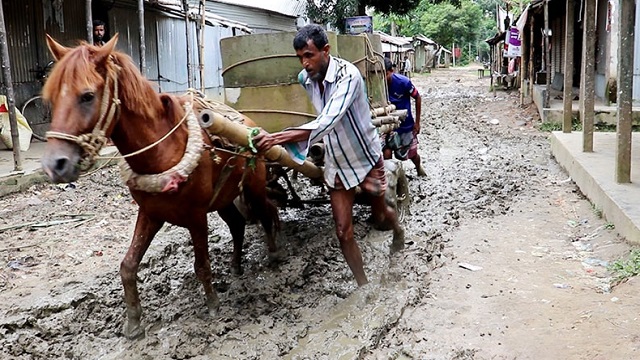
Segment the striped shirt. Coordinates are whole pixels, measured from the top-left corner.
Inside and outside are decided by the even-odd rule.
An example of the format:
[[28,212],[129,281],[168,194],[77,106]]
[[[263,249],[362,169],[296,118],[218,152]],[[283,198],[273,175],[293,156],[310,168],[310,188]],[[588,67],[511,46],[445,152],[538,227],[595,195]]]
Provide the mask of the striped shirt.
[[335,187],[335,180],[337,175],[345,188],[350,189],[363,182],[367,175],[381,157],[381,146],[377,130],[371,121],[371,116],[369,104],[363,79],[358,69],[352,64],[344,60],[330,56],[328,68],[323,83],[325,92],[321,94],[317,83],[309,78],[305,69],[299,73],[299,81],[305,88],[314,106],[319,114],[316,119],[295,129],[311,130],[309,140],[305,142],[284,144],[285,148],[297,163],[301,163],[305,160],[309,146],[322,140],[325,145],[325,161],[324,178],[329,187]]

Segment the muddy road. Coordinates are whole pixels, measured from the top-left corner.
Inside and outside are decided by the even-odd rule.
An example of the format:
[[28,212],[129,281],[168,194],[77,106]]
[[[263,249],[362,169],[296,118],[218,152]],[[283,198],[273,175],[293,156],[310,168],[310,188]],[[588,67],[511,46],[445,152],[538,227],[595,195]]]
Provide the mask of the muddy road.
[[538,116],[532,108],[520,108],[517,93],[488,93],[489,79],[477,79],[475,68],[436,71],[413,78],[424,98],[420,152],[429,177],[417,178],[411,162],[405,162],[412,195],[411,213],[406,218],[406,249],[390,257],[388,249],[392,234],[371,229],[366,222],[370,209],[358,205],[354,211],[355,229],[371,284],[358,289],[339,249],[328,204],[300,210],[281,209],[282,229],[278,242],[287,255],[277,268],[269,265],[260,227],[249,225],[246,237],[243,276],[230,274],[231,236],[217,215],[210,215],[210,255],[221,306],[218,316],[207,316],[202,289],[193,272],[193,254],[187,231],[170,225],[162,229],[148,250],[138,275],[146,337],[135,341],[126,340],[121,333],[125,317],[122,290],[118,269],[133,232],[136,208],[115,167],[103,169],[70,185],[39,184],[25,192],[0,198],[0,339],[0,358],[5,359],[390,359],[624,359],[638,357],[640,326],[636,315],[640,304],[640,281],[634,279],[613,288],[604,264],[626,254],[629,249],[552,159],[547,134],[537,130]]

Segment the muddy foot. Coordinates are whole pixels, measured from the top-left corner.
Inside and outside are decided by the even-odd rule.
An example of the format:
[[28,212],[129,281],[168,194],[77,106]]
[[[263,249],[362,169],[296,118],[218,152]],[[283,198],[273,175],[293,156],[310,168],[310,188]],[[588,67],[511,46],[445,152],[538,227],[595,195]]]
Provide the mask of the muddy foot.
[[423,168],[421,164],[416,170],[417,170],[417,175],[420,177],[426,177],[427,175],[427,174]]
[[390,247],[391,253],[392,254],[404,249],[405,243],[405,232],[403,228],[401,228],[397,231],[394,230],[394,233],[392,243]]

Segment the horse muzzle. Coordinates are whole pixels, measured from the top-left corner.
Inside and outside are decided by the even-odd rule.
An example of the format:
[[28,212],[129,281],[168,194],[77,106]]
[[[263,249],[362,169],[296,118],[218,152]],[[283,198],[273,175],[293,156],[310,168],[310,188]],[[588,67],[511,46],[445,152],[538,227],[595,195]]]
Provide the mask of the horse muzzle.
[[79,162],[81,158],[80,153],[80,147],[74,144],[62,141],[50,141],[46,144],[45,153],[41,160],[43,170],[53,183],[66,183],[74,181],[78,179],[80,172]]

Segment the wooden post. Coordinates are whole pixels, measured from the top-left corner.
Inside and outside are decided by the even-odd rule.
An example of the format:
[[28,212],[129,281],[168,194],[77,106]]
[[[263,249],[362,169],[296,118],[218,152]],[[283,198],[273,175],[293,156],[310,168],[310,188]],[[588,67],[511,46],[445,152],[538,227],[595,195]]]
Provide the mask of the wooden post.
[[139,39],[140,43],[139,48],[140,70],[142,75],[146,77],[146,42],[145,35],[144,12],[144,0],[138,0],[138,6],[139,30]]
[[583,127],[583,152],[593,152],[594,107],[595,95],[595,42],[595,28],[596,0],[585,0],[584,5],[583,28],[583,42],[581,72],[580,107],[580,117]]
[[573,117],[572,108],[573,92],[572,94],[573,84],[574,54],[574,28],[575,18],[574,11],[575,7],[574,0],[566,0],[566,25],[565,40],[564,63],[563,106],[563,133],[570,133],[572,130],[572,121]]
[[532,15],[530,26],[530,42],[529,65],[529,77],[530,81],[529,86],[529,93],[531,97],[531,101],[533,102],[533,92],[535,80],[534,57],[535,50],[534,41],[534,33],[535,19]]
[[189,18],[189,4],[188,0],[183,0],[183,9],[185,13],[185,17],[184,18],[185,22],[186,38],[186,46],[187,58],[186,56],[187,64],[187,74],[188,78],[187,80],[189,88],[193,88],[193,79],[192,70],[191,53],[190,46],[191,34],[191,30]]
[[86,24],[87,36],[87,40],[89,44],[93,44],[93,27],[92,6],[92,0],[86,0],[85,3],[85,12]]
[[494,51],[495,53],[495,45],[489,45],[489,73],[491,73],[491,91],[493,91],[493,96],[496,96],[495,88],[495,84],[493,82],[493,76],[495,65],[493,64],[494,60],[493,59],[495,56]]
[[15,107],[15,103],[13,87],[9,54],[3,6],[0,0],[0,49],[2,72],[6,94],[9,116],[10,130],[12,142],[14,163],[14,171],[22,171],[22,161],[20,151],[20,142]]
[[201,19],[200,25],[198,41],[199,47],[199,52],[198,50],[199,58],[199,65],[200,87],[200,91],[204,93],[205,91],[204,65],[204,41],[205,29],[206,21],[205,23],[206,15],[206,11],[205,0],[200,0],[199,4],[200,10],[200,21]]
[[525,40],[524,31],[524,27],[522,33],[520,34],[522,41],[522,47],[519,66],[518,73],[520,77],[520,105],[524,105],[525,95],[524,97],[525,91],[525,87],[526,73],[524,70],[527,66],[526,57],[525,55],[529,50],[527,42]]
[[549,27],[549,17],[548,6],[549,0],[545,0],[544,5],[544,47],[546,82],[545,95],[543,101],[543,108],[548,108],[550,104],[550,94],[551,70],[549,44],[549,33],[548,35]]
[[634,0],[618,0],[620,14],[618,28],[619,33],[618,40],[618,69],[617,114],[617,141],[616,145],[615,180],[618,183],[631,183],[631,177],[632,123],[632,105],[634,61],[634,41],[635,7]]
[[454,68],[456,64],[455,49],[455,41],[452,46],[452,52],[453,62],[453,66]]

